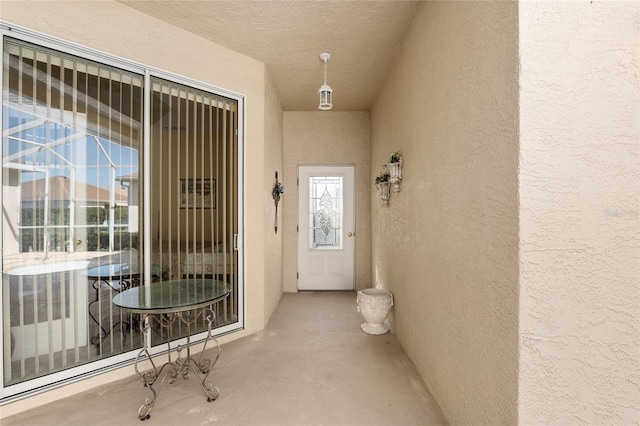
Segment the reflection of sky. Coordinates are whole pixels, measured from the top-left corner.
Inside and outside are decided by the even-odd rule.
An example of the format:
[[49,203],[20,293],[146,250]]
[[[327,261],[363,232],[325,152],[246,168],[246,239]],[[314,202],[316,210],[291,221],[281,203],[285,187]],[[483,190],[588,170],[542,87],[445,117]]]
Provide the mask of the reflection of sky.
[[[33,114],[12,108],[5,104],[3,108],[5,121],[10,129],[22,125],[27,127],[23,130],[12,134],[3,141],[3,159],[23,151],[29,153],[12,160],[15,162],[36,167],[46,167],[50,169],[50,176],[62,176],[71,177],[71,169],[75,166],[77,180],[108,189],[110,181],[110,163],[116,166],[115,177],[138,172],[138,150],[104,138],[87,134],[81,123],[75,128],[49,120],[45,125],[44,120]],[[43,172],[21,172],[22,182],[44,178]],[[50,149],[41,148],[49,140]],[[38,126],[30,127],[38,120],[42,120]],[[66,142],[58,144],[54,142],[68,138]],[[76,138],[70,139],[75,134]]]

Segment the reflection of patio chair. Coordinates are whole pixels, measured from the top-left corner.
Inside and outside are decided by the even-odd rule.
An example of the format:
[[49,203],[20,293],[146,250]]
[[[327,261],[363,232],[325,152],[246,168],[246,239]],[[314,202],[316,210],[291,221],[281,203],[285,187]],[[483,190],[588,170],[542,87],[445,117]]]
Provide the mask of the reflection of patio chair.
[[[138,232],[118,231],[114,231],[114,250],[118,251],[123,250],[127,251],[130,250],[138,250],[139,246],[139,236]],[[109,232],[105,230],[101,230],[99,234],[99,245],[100,249],[104,250],[108,250],[109,246]]]
[[[91,344],[98,345],[112,333],[117,330],[126,333],[137,328],[139,323],[139,315],[131,314],[123,314],[119,308],[112,304],[112,299],[115,294],[130,288],[139,286],[143,272],[138,260],[139,252],[133,251],[124,251],[99,257],[93,260],[89,268],[85,273],[95,291],[95,295],[88,305],[88,312],[92,322],[90,322],[91,332]],[[151,275],[153,280],[161,280],[165,278],[166,269],[160,265],[152,265]]]
[[124,334],[136,330],[139,326],[139,315],[135,315],[123,312],[112,304],[111,300],[114,294],[129,287],[127,286],[108,285],[110,286],[101,285],[96,292],[96,299],[90,302],[88,308],[88,313],[90,318],[89,325],[90,344],[99,346],[110,334],[119,332]]

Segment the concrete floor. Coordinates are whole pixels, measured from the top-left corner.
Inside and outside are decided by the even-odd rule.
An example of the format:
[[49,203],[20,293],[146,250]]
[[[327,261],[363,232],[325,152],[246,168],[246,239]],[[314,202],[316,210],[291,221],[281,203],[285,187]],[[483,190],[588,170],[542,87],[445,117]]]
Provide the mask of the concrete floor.
[[[268,326],[263,332],[223,345],[221,357],[209,377],[210,381],[221,390],[217,401],[208,402],[194,377],[163,386],[146,425],[196,425],[210,424],[233,425],[446,425],[444,416],[394,335],[371,336],[360,331],[361,316],[356,310],[356,292],[302,292],[284,295]],[[143,387],[137,376],[46,405],[2,420],[2,425],[82,425],[89,424],[138,425],[137,409],[151,392]]]

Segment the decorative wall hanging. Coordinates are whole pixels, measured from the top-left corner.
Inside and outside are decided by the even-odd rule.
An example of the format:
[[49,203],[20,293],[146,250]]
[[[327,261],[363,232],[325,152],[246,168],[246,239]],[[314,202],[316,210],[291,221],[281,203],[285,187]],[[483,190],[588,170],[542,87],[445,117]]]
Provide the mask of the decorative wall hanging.
[[375,181],[376,187],[380,192],[380,197],[382,201],[382,206],[388,206],[390,197],[389,184],[389,174],[385,171],[376,177]]
[[278,204],[280,200],[281,196],[284,192],[284,187],[278,180],[278,173],[276,170],[275,175],[275,182],[274,186],[272,190],[272,196],[274,200],[275,206],[275,213],[274,228],[276,235],[278,228]]
[[394,152],[391,156],[389,162],[387,166],[389,173],[389,182],[391,183],[393,192],[400,192],[401,190],[400,185],[402,181],[402,177],[403,159],[402,155],[398,152]]
[[215,179],[203,178],[198,179],[180,179],[180,208],[215,208]]

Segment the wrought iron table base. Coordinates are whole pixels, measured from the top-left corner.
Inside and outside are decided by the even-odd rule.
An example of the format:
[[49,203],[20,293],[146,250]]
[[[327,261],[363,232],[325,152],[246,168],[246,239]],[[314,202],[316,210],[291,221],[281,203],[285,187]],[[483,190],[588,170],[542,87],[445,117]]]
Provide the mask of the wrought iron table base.
[[[194,310],[163,314],[152,314],[151,318],[157,322],[160,327],[166,329],[168,334],[167,345],[167,362],[158,368],[154,362],[148,350],[149,345],[147,340],[151,329],[149,314],[145,314],[141,326],[144,336],[144,345],[136,357],[135,364],[135,370],[145,386],[151,390],[152,395],[148,397],[138,411],[138,416],[141,421],[150,418],[150,413],[157,399],[158,392],[168,377],[170,384],[175,382],[176,378],[180,375],[186,380],[190,378],[190,371],[195,374],[202,389],[207,397],[208,402],[214,401],[219,396],[219,389],[208,382],[207,378],[220,356],[220,345],[212,334],[212,326],[216,317],[214,311],[209,307],[198,311]],[[204,346],[197,360],[191,356],[191,326],[203,315],[208,324],[208,333],[204,342]],[[170,346],[173,325],[178,318],[187,327],[186,346],[179,345],[175,349],[177,353],[176,361],[172,361],[171,356],[172,350]],[[216,344],[217,352],[213,361],[203,358],[204,352],[210,339]],[[138,366],[139,362],[148,359],[151,364],[151,369],[141,372]],[[186,349],[186,358],[182,357],[182,349]],[[160,378],[159,388],[153,388]]]

